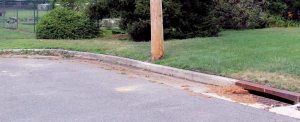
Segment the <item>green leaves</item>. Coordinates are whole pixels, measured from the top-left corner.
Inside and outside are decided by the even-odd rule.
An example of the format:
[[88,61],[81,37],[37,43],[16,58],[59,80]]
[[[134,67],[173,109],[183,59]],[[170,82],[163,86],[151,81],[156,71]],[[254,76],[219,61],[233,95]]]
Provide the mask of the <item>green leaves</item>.
[[[216,24],[216,20],[213,16],[211,11],[213,10],[213,2],[210,0],[163,0],[163,10],[165,34],[165,39],[180,38],[189,38],[203,36],[215,36],[220,30]],[[128,32],[133,40],[138,41],[150,41],[150,0],[99,0],[99,2],[93,6],[89,8],[94,10],[88,12],[91,18],[101,19],[105,16],[106,17],[121,17],[121,22],[120,27]],[[96,15],[100,15],[97,18]],[[100,8],[106,8],[104,9],[99,9]],[[94,9],[98,8],[98,10]]]
[[66,8],[58,7],[43,17],[41,19],[37,26],[37,32],[36,34],[37,38],[48,39],[80,39],[93,38],[98,36],[99,35],[99,31],[97,26],[92,22],[91,22],[89,18],[83,14],[82,13],[67,9]]
[[241,29],[258,28],[262,28],[266,26],[266,18],[265,3],[264,1],[258,2],[260,1],[250,0],[238,0],[240,1],[232,0],[215,0],[216,4],[215,11],[216,17],[220,20],[220,24],[222,28],[229,29]]

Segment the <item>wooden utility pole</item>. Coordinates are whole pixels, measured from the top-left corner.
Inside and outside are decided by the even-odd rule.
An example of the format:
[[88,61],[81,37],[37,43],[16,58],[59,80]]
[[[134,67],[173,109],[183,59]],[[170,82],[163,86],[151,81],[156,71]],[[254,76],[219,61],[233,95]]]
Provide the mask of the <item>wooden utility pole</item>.
[[162,0],[150,0],[151,22],[151,60],[153,61],[161,59],[164,55],[164,38],[163,25],[163,21],[162,4]]

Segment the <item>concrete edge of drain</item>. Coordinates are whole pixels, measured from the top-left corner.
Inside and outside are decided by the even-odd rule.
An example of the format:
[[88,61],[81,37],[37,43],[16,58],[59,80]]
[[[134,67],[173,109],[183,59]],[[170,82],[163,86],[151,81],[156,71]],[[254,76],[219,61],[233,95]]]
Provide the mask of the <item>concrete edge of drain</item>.
[[63,55],[61,54],[68,55],[72,55],[72,57],[84,59],[101,61],[109,63],[117,64],[122,65],[129,66],[157,73],[174,77],[188,80],[201,83],[220,86],[226,86],[235,85],[235,84],[238,80],[220,76],[196,72],[165,66],[140,61],[121,57],[108,55],[85,52],[72,51],[60,49],[7,49],[3,50],[0,50],[0,52],[15,53],[19,53],[23,51],[27,51],[38,52],[46,51],[54,54],[55,55]]

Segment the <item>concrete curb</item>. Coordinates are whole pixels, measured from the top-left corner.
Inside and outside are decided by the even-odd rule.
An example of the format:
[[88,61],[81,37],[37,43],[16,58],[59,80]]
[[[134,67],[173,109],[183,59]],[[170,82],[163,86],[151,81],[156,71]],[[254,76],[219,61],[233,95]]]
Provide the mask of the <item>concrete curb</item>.
[[[62,55],[67,55],[71,57],[79,58],[84,59],[101,61],[109,63],[117,64],[122,65],[129,66],[142,69],[153,72],[161,74],[179,78],[188,80],[201,83],[214,85],[223,86],[235,85],[235,84],[238,80],[233,79],[214,75],[207,74],[196,72],[185,70],[164,66],[159,65],[145,62],[135,60],[121,57],[99,54],[85,52],[71,51],[59,49],[10,49],[6,50],[0,50],[0,53],[19,54],[35,54],[33,53],[40,54]],[[22,52],[26,52],[27,53],[22,53]],[[40,53],[43,52],[45,53]]]

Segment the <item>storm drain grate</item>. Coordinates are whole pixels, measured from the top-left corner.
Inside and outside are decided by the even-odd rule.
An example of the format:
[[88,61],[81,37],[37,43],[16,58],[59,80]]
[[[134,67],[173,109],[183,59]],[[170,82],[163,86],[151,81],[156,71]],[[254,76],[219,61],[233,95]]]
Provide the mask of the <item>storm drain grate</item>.
[[262,98],[258,97],[260,99],[262,99],[261,101],[267,103],[265,104],[270,104],[266,101],[270,101],[271,104],[272,102],[272,100],[268,100],[268,99],[272,99],[276,101],[280,101],[284,103],[291,104],[295,104],[299,103],[300,99],[300,93],[290,92],[291,91],[282,90],[274,88],[264,85],[262,85],[246,81],[239,81],[235,84],[238,86],[250,91],[253,94],[257,96],[261,96],[266,98],[266,100],[264,100]]

